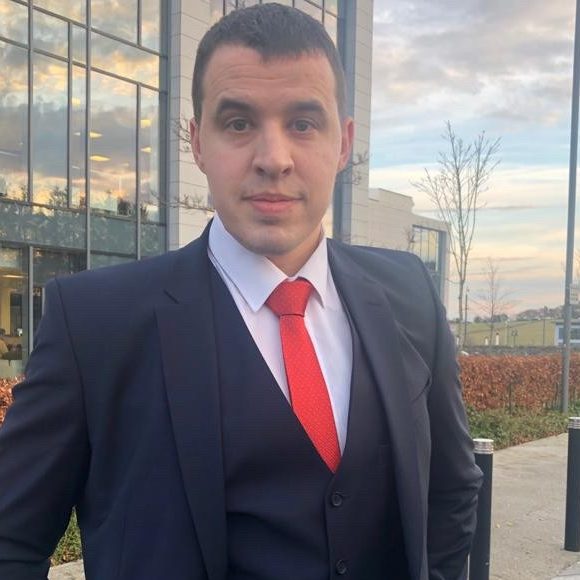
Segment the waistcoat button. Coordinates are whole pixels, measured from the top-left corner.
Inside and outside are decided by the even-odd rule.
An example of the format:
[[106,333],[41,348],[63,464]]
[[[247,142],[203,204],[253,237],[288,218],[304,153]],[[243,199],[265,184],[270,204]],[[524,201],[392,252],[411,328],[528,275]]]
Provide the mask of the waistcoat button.
[[331,496],[331,503],[333,507],[340,507],[343,503],[343,495],[339,492],[333,492]]
[[341,575],[345,575],[346,574],[348,569],[345,561],[341,559],[336,562],[336,566],[335,567],[337,574]]

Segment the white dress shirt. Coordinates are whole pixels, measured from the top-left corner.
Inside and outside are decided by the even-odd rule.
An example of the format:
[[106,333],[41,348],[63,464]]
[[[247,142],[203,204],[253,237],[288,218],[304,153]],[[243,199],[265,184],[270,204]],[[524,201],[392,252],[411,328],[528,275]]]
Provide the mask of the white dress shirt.
[[305,324],[314,346],[329,393],[340,446],[342,453],[346,441],[352,369],[352,340],[348,321],[334,283],[328,263],[326,238],[322,237],[320,244],[306,263],[294,277],[289,278],[267,258],[249,251],[228,233],[217,213],[210,227],[208,252],[210,259],[228,288],[251,335],[280,388],[289,401],[289,392],[283,358],[278,318],[265,304],[268,297],[281,282],[288,279],[306,278],[314,288],[305,312]]

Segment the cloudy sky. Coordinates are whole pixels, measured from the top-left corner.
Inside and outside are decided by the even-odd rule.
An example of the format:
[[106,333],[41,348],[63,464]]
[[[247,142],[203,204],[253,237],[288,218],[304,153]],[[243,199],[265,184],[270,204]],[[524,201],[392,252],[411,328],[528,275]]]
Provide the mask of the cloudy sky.
[[[442,137],[447,119],[466,142],[484,130],[491,139],[501,138],[500,163],[483,198],[487,206],[480,212],[472,254],[469,285],[472,296],[482,292],[482,272],[488,257],[496,259],[505,288],[517,303],[512,311],[562,304],[566,235],[573,41],[575,0],[375,0],[370,187],[381,187],[414,196],[416,212],[435,217],[432,204],[410,184],[421,176],[424,168],[434,169],[437,152],[445,147]],[[450,285],[449,314],[455,316],[454,285]]]

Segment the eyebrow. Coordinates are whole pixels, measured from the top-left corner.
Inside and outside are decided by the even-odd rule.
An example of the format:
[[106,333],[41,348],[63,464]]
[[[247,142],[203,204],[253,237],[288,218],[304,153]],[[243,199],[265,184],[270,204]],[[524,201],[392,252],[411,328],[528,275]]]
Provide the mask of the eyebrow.
[[222,98],[219,102],[215,112],[215,117],[218,118],[222,115],[229,110],[233,110],[242,112],[251,113],[255,111],[255,108],[246,102],[231,98]]
[[[256,112],[256,108],[248,102],[232,98],[222,98],[219,102],[215,112],[215,118],[218,118],[226,112],[231,110],[250,114]],[[323,105],[316,99],[294,102],[287,108],[287,112],[294,114],[297,113],[314,113],[326,118],[327,114]]]

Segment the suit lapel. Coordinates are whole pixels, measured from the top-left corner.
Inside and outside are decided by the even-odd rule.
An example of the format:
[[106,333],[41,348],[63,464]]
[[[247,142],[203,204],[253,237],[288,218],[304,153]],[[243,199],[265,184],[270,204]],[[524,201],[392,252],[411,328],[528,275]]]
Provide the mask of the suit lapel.
[[409,564],[414,578],[421,578],[422,547],[424,543],[423,524],[417,450],[410,399],[406,386],[405,370],[402,363],[402,351],[399,337],[400,333],[384,290],[377,282],[369,279],[367,274],[335,244],[329,242],[329,260],[334,280],[352,318],[369,359],[373,374],[378,385],[389,425],[395,463],[395,472]]
[[221,580],[225,578],[227,561],[225,500],[221,434],[218,375],[209,273],[210,264],[207,254],[207,229],[202,237],[176,253],[174,267],[165,291],[173,301],[157,308],[157,316],[168,402],[184,486],[206,568],[209,580]]

